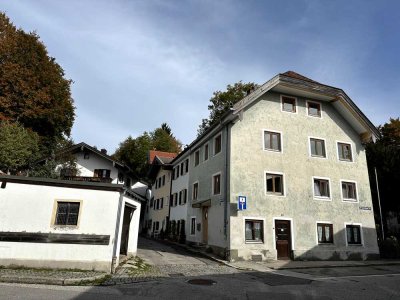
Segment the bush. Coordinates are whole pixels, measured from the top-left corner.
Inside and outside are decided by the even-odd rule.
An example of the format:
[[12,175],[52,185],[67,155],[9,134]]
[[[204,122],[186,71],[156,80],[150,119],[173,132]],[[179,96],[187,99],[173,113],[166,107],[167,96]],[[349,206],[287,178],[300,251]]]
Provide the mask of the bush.
[[396,237],[392,236],[388,238],[386,238],[382,243],[381,241],[380,247],[381,257],[384,258],[392,258],[390,259],[396,258],[400,258],[400,245]]

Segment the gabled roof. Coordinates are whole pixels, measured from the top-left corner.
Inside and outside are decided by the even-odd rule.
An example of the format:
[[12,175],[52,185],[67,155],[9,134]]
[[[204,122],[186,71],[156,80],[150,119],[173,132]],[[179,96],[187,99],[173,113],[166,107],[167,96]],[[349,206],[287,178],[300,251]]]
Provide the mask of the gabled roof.
[[148,159],[148,163],[151,164],[156,156],[158,156],[160,160],[161,159],[165,159],[170,158],[172,159],[176,157],[177,155],[177,153],[166,152],[162,151],[154,150],[150,150],[149,152]]
[[[111,162],[115,165],[130,170],[129,167],[122,163],[117,161],[110,156],[103,152],[83,142],[71,146],[63,149],[56,153],[56,156],[61,154],[70,152],[71,153],[75,153],[85,151],[89,151],[96,154],[101,157]],[[45,157],[41,159],[36,162],[40,162],[48,159],[50,157]]]

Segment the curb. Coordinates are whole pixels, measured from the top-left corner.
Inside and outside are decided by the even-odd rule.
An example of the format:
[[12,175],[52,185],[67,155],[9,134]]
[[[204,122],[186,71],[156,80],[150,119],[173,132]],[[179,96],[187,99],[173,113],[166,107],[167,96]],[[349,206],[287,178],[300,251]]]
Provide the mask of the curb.
[[100,275],[89,277],[74,278],[56,279],[48,277],[28,277],[8,276],[4,276],[0,277],[0,282],[7,283],[16,283],[35,284],[58,285],[60,286],[77,285],[83,282],[88,282],[102,279],[109,274]]

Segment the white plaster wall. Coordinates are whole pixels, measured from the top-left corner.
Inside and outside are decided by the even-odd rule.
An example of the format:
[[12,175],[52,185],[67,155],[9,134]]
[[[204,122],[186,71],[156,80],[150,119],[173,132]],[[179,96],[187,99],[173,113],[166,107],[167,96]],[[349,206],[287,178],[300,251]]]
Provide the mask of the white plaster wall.
[[136,201],[125,196],[123,197],[124,205],[125,208],[125,204],[130,204],[137,207],[136,208],[133,214],[130,225],[129,233],[128,248],[128,254],[130,254],[136,256],[137,252],[137,248],[139,229],[140,216],[141,208],[141,203],[138,201]]
[[83,176],[94,177],[94,169],[110,169],[110,178],[112,178],[112,183],[118,183],[118,168],[114,167],[112,162],[105,159],[99,156],[94,153],[90,152],[89,159],[84,159],[84,152],[80,152],[75,154],[77,166],[79,172],[79,176]]
[[[238,251],[239,257],[248,259],[253,254],[261,254],[266,258],[276,258],[274,227],[274,218],[292,218],[293,240],[292,245],[296,256],[302,255],[327,259],[335,251],[341,252],[343,257],[354,252],[367,253],[378,253],[365,151],[359,136],[329,103],[322,102],[322,118],[307,117],[305,99],[298,96],[298,113],[293,114],[281,111],[280,94],[270,92],[263,96],[261,100],[244,112],[242,121],[238,121],[232,128],[231,159],[231,176],[230,180],[232,208],[236,206],[238,195],[247,196],[248,210],[239,212],[231,208],[230,249]],[[244,219],[246,218],[264,218],[264,243],[259,244],[244,243]],[[284,173],[285,188],[286,192],[285,197],[265,195],[265,171]],[[346,222],[362,223],[364,235],[364,246],[346,246],[344,230]],[[316,221],[327,221],[333,223],[334,235],[334,246],[319,246],[316,239]],[[312,184],[312,176],[330,178],[331,201],[314,200]],[[263,151],[263,129],[282,132],[283,152]],[[346,203],[342,201],[340,179],[353,180],[357,182],[358,196],[359,201],[355,203]],[[313,158],[309,156],[309,143],[307,139],[311,136],[326,139],[327,159]],[[349,142],[352,146],[354,162],[343,162],[338,160],[336,141]],[[370,211],[360,210],[360,207],[371,207]]]
[[[17,261],[47,261],[78,262],[107,264],[111,263],[118,204],[120,192],[90,190],[10,183],[7,183],[6,189],[0,189],[0,231],[9,232],[58,233],[110,235],[110,245],[84,245],[37,243],[0,242],[0,261],[10,259]],[[55,226],[51,223],[53,210],[56,200],[82,200],[78,228],[70,227],[64,228]]]

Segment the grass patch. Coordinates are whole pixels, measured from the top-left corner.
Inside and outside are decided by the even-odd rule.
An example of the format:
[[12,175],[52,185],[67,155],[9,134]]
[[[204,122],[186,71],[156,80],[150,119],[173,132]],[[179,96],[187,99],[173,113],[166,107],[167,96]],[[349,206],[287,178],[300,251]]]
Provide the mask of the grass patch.
[[83,280],[76,284],[73,285],[75,286],[100,286],[105,282],[112,278],[112,275],[108,274],[104,276],[95,280]]
[[152,266],[148,265],[150,264],[145,263],[145,261],[139,257],[134,257],[134,258],[129,260],[126,264],[130,266],[128,267],[127,267],[129,276],[130,275],[138,275],[150,272],[152,270]]
[[[70,269],[66,269],[48,268],[35,268],[17,265],[12,265],[6,266],[0,265],[0,269],[19,270],[27,270],[37,272],[81,272],[85,273],[90,272],[94,272],[94,270],[83,270],[74,268]],[[96,272],[100,273],[104,273],[102,272],[100,272],[96,271]]]

